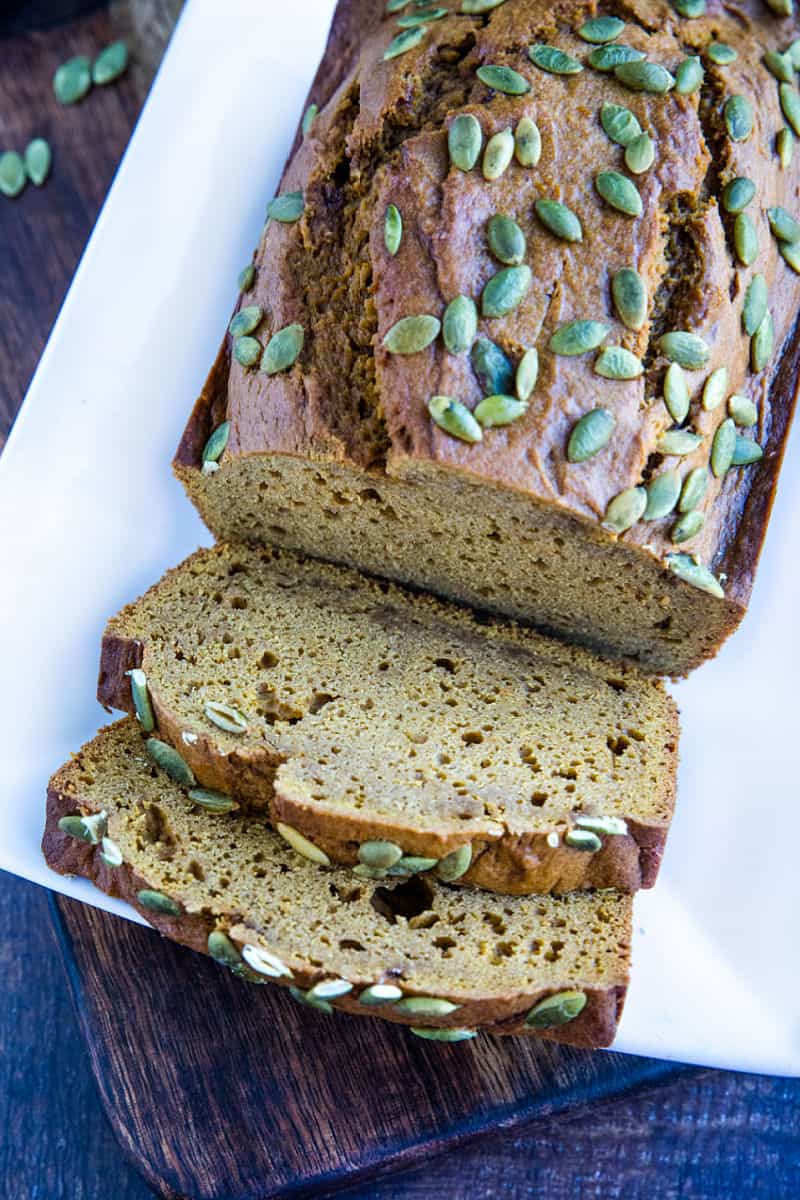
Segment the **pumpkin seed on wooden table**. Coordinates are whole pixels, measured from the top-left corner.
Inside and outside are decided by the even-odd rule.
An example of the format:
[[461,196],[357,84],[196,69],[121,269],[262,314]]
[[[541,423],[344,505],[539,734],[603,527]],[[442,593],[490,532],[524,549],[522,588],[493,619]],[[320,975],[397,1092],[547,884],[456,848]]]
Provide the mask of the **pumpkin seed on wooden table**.
[[758,419],[758,407],[750,398],[737,394],[730,397],[728,404],[729,415],[733,418],[738,426],[748,428],[754,426]]
[[647,492],[644,487],[632,487],[618,494],[607,505],[603,521],[603,527],[617,533],[623,533],[628,530],[642,518],[646,510],[648,497]]
[[27,181],[27,175],[24,161],[21,155],[14,151],[6,151],[0,157],[0,193],[9,198],[16,198],[25,188]]
[[702,529],[705,522],[705,515],[700,511],[695,509],[677,518],[670,530],[670,540],[676,545],[693,539]]
[[389,204],[386,210],[384,222],[384,243],[388,253],[394,257],[399,251],[402,239],[403,227],[402,216],[396,205]]
[[523,301],[531,288],[533,280],[531,268],[527,264],[519,266],[506,267],[497,272],[485,285],[482,295],[482,313],[484,317],[491,318],[506,316],[515,310]]
[[567,323],[554,332],[549,341],[549,347],[552,352],[561,356],[576,356],[599,348],[610,331],[610,327],[597,321],[580,319]]
[[800,136],[800,96],[793,86],[787,83],[780,83],[779,88],[780,102],[783,113],[794,134]]
[[427,26],[419,25],[413,28],[403,30],[393,38],[383,53],[383,60],[388,61],[400,56],[419,45],[427,31]]
[[553,1028],[567,1023],[575,1019],[583,1010],[587,1003],[587,997],[584,992],[577,990],[569,990],[553,994],[542,1000],[532,1007],[526,1018],[526,1024],[534,1028]]
[[663,95],[670,91],[675,86],[675,79],[667,69],[659,64],[653,63],[646,60],[639,60],[619,64],[614,69],[615,78],[625,87],[632,91]]
[[581,222],[575,213],[561,202],[549,199],[538,199],[535,203],[535,212],[539,219],[551,233],[565,241],[578,242],[582,240],[583,234]]
[[510,95],[522,95],[530,91],[530,85],[524,77],[510,67],[501,65],[485,65],[478,68],[476,73],[481,82],[495,91]]
[[749,100],[744,95],[733,95],[726,102],[723,112],[726,127],[729,135],[733,141],[740,142],[746,141],[752,133],[754,118],[752,106]]
[[704,386],[702,400],[702,406],[705,411],[714,411],[724,399],[727,391],[728,377],[728,371],[726,367],[720,367],[710,374]]
[[519,164],[524,167],[533,167],[537,165],[540,159],[542,146],[540,132],[535,122],[530,117],[523,117],[518,123],[514,134],[515,142],[515,156]]
[[469,409],[462,402],[455,398],[440,395],[431,397],[428,403],[428,410],[435,423],[448,434],[468,443],[476,443],[482,441],[482,434],[481,427]]
[[652,521],[663,518],[673,511],[680,495],[681,489],[681,481],[678,472],[674,470],[665,470],[653,478],[647,486],[647,500],[643,520]]
[[646,286],[642,277],[636,269],[629,267],[621,269],[614,274],[611,282],[612,298],[618,315],[627,328],[636,331],[642,328],[646,320],[648,299]]
[[704,71],[700,57],[691,56],[684,59],[679,65],[675,74],[675,92],[681,95],[690,95],[701,88],[704,78]]
[[592,68],[605,72],[612,72],[616,66],[629,62],[642,61],[645,57],[644,53],[624,44],[607,44],[598,47],[591,51],[588,57],[588,63]]
[[484,394],[510,394],[514,389],[514,368],[509,358],[497,344],[484,337],[479,337],[474,342],[471,353],[471,365]]
[[789,128],[784,127],[776,134],[776,149],[782,169],[787,169],[791,164],[793,156],[795,139],[793,134]]
[[534,44],[528,48],[528,58],[541,69],[554,74],[568,76],[580,73],[583,69],[582,64],[572,56],[557,48],[546,44]]
[[522,416],[528,410],[528,404],[515,397],[503,395],[495,395],[484,398],[475,408],[474,415],[483,428],[489,428],[506,426],[512,423]]
[[538,378],[539,362],[538,351],[533,347],[525,352],[518,365],[515,378],[516,393],[519,399],[524,402],[528,401],[535,387]]
[[639,378],[644,373],[644,366],[638,357],[620,345],[603,348],[594,365],[595,373],[606,379],[628,381]]
[[277,374],[293,366],[302,350],[304,343],[304,331],[303,326],[295,323],[285,327],[275,333],[270,340],[264,350],[259,370],[269,375]]
[[750,216],[745,212],[740,212],[736,217],[734,224],[733,238],[736,255],[743,266],[750,266],[758,256],[759,246],[756,228]]
[[677,424],[682,424],[688,414],[690,406],[690,396],[689,387],[682,367],[676,362],[672,362],[665,373],[663,389],[664,401],[668,411]]
[[467,172],[474,168],[480,155],[483,141],[482,129],[476,117],[471,114],[460,114],[453,119],[448,131],[448,149],[451,163],[458,169]]
[[600,16],[588,20],[578,29],[578,36],[589,43],[602,44],[613,42],[621,35],[625,28],[625,22],[615,16]]
[[40,187],[44,184],[49,174],[52,162],[52,151],[47,141],[42,138],[35,138],[30,141],[24,152],[24,158],[25,170],[28,178],[35,186]]
[[401,355],[415,354],[424,350],[435,341],[441,331],[441,323],[437,317],[427,314],[405,317],[395,323],[384,336],[383,344],[390,353]]
[[597,408],[586,413],[576,422],[569,437],[567,449],[567,458],[570,463],[583,463],[601,451],[608,445],[615,427],[615,418],[607,409]]
[[445,311],[442,323],[443,340],[447,349],[454,354],[460,354],[469,351],[476,336],[478,323],[478,311],[475,302],[469,297],[461,295],[450,302]]
[[678,363],[681,367],[691,370],[701,369],[707,364],[710,353],[708,343],[700,336],[687,331],[672,331],[662,335],[658,343],[662,353],[672,362]]
[[118,79],[127,69],[129,58],[127,45],[124,41],[119,40],[104,48],[95,60],[92,69],[92,82],[98,86],[104,86]]
[[763,449],[757,442],[737,435],[731,462],[731,466],[736,467],[751,465],[761,460],[763,456]]
[[710,476],[707,467],[698,467],[689,471],[684,480],[682,485],[678,502],[678,512],[687,513],[696,508],[702,501],[706,493]]
[[753,276],[746,290],[742,313],[742,322],[746,333],[751,336],[757,331],[766,313],[768,300],[768,291],[765,277],[760,273]]
[[514,219],[503,214],[495,214],[489,221],[487,227],[487,240],[491,251],[495,258],[506,265],[517,266],[523,263],[526,251],[526,238],[521,228]]
[[667,568],[685,582],[720,599],[724,599],[724,591],[719,582],[709,569],[696,561],[692,556],[684,553],[667,555],[666,562]]
[[605,171],[598,174],[595,178],[595,185],[598,192],[607,203],[616,210],[630,217],[638,217],[641,213],[643,207],[641,197],[634,183],[624,175],[614,171]]
[[600,119],[603,130],[612,141],[621,146],[626,147],[642,134],[641,126],[635,115],[626,106],[605,102],[602,106],[600,112]]
[[77,103],[87,95],[91,87],[91,67],[90,60],[84,56],[76,56],[62,64],[58,67],[53,77],[53,89],[55,97],[59,104],[67,106]]
[[492,136],[487,143],[482,162],[482,171],[484,179],[491,182],[501,177],[509,166],[514,155],[515,145],[513,133],[509,127]]

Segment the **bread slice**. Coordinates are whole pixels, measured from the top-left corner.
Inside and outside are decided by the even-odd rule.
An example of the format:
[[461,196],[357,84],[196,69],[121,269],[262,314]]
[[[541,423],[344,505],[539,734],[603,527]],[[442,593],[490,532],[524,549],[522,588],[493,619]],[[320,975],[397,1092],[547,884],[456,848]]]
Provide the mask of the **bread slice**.
[[380,881],[357,878],[342,868],[322,869],[297,855],[255,814],[216,815],[197,810],[183,789],[153,765],[135,721],[127,720],[105,729],[50,780],[44,850],[48,863],[58,872],[86,876],[105,892],[129,901],[167,937],[208,953],[255,983],[270,980],[293,987],[297,998],[359,1015],[375,1015],[423,1029],[423,1036],[452,1041],[479,1029],[499,1034],[536,1034],[582,1046],[604,1046],[612,1041],[627,986],[631,929],[631,898],[614,892],[539,898],[500,898],[421,877]]
[[104,704],[132,713],[131,669],[145,671],[158,739],[176,748],[200,785],[231,795],[244,807],[268,809],[273,823],[289,836],[309,839],[317,858],[382,871],[403,854],[398,870],[436,866],[446,876],[498,892],[524,894],[615,887],[629,892],[654,882],[673,810],[677,736],[676,711],[658,681],[575,648],[336,566],[299,558],[286,550],[220,545],[192,556],[108,624],[103,643],[98,696]]

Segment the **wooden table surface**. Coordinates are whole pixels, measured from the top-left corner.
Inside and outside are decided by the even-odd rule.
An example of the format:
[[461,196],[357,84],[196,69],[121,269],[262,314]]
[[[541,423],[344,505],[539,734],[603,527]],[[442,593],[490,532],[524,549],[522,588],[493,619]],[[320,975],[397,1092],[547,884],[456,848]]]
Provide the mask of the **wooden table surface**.
[[[347,1193],[358,1200],[500,1197],[545,1200],[693,1200],[697,1198],[787,1200],[800,1197],[800,1081],[693,1069],[669,1084],[651,1087],[482,1140],[411,1171]],[[118,0],[91,16],[42,32],[0,40],[0,148],[22,148],[32,136],[46,136],[54,149],[53,175],[45,189],[30,188],[16,202],[0,198],[0,343],[3,370],[0,380],[0,447],[12,423],[149,86],[181,4],[179,0]],[[138,1200],[152,1194],[123,1158],[101,1108],[75,1020],[42,889],[0,873],[0,1194],[7,1200]],[[62,111],[53,101],[50,82],[55,66],[73,54],[89,52],[122,35],[134,50],[134,64],[124,80],[93,95],[85,104]]]

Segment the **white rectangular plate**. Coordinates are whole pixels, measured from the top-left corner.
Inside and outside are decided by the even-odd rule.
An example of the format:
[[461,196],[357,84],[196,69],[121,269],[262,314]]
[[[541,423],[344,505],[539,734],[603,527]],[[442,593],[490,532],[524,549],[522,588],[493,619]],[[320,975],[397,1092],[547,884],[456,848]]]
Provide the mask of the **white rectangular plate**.
[[[46,868],[39,850],[47,777],[107,719],[94,700],[100,634],[106,618],[209,537],[170,474],[169,462],[235,300],[237,275],[257,240],[328,28],[334,0],[300,0],[266,10],[262,0],[227,0],[223,19],[218,0],[191,0],[179,26],[0,462],[0,523],[3,686],[0,693],[2,868],[129,918],[132,912],[79,880],[61,879]],[[679,804],[659,885],[636,899],[633,979],[616,1049],[695,1063],[800,1075],[800,784],[796,763],[800,742],[797,530],[800,526],[800,428],[794,429],[751,612],[717,660],[674,689],[684,719]]]

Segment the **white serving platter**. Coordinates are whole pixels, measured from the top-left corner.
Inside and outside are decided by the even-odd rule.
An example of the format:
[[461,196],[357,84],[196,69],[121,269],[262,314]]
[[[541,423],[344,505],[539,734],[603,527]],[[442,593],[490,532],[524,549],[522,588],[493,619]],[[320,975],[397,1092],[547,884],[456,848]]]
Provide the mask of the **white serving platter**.
[[[47,776],[108,719],[94,700],[99,640],[106,618],[195,548],[211,540],[170,473],[169,462],[236,298],[236,278],[259,235],[329,24],[335,0],[302,0],[266,8],[262,0],[225,0],[193,0],[187,5],[0,462],[0,637],[3,665],[0,710],[2,761],[0,868],[129,918],[136,914],[79,880],[63,879],[47,870],[39,850]],[[658,886],[636,900],[633,980],[615,1049],[720,1067],[800,1076],[800,737],[798,609],[800,605],[800,424],[791,437],[769,536],[749,616],[718,658],[674,689],[683,719],[679,806]]]

